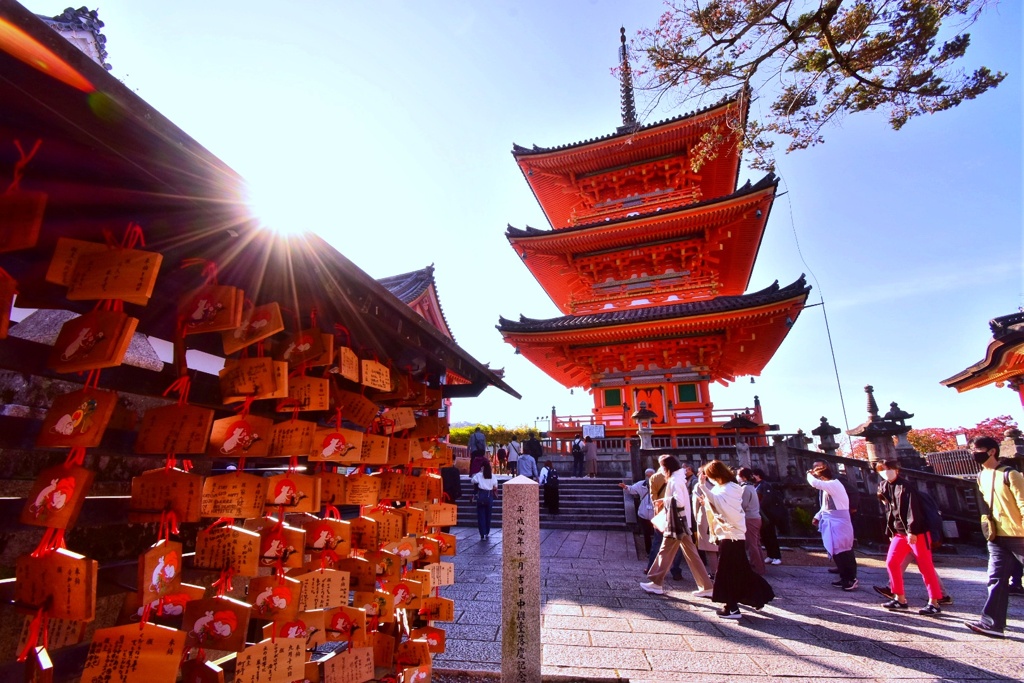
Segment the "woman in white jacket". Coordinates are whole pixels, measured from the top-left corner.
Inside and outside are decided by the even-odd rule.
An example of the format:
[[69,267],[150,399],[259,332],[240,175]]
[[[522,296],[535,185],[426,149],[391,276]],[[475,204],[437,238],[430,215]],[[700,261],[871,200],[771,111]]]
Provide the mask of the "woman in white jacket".
[[667,482],[663,499],[655,501],[656,511],[667,510],[667,525],[663,532],[662,545],[648,573],[650,581],[639,584],[643,590],[650,593],[663,594],[662,584],[676,554],[680,548],[697,585],[697,590],[692,593],[697,597],[710,597],[714,586],[692,540],[689,526],[690,512],[690,498],[685,475],[678,460],[672,455],[662,455],[658,460]]
[[774,598],[774,592],[765,579],[752,571],[746,554],[746,521],[742,506],[742,490],[735,482],[733,472],[721,461],[713,460],[700,470],[698,489],[702,495],[705,507],[711,519],[712,533],[718,539],[719,559],[712,598],[714,602],[723,603],[723,607],[717,614],[722,618],[738,620],[741,616],[739,604],[745,604],[758,610]]

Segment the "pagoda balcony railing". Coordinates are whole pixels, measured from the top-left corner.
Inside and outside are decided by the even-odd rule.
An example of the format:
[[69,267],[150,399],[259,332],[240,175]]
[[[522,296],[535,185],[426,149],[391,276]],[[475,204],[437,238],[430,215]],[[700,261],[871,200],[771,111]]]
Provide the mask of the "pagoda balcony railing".
[[[668,412],[667,421],[654,423],[655,429],[673,426],[699,425],[705,429],[723,424],[737,415],[753,415],[754,408],[722,409],[710,409],[675,407]],[[625,411],[621,413],[610,413],[583,415],[555,416],[551,427],[552,431],[578,430],[585,425],[600,425],[617,428],[638,426],[631,418],[631,412]]]

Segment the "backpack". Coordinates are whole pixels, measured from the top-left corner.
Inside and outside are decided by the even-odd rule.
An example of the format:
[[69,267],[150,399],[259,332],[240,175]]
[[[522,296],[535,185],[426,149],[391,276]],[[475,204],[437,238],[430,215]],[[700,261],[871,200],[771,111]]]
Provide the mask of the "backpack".
[[546,477],[546,485],[550,485],[554,486],[558,484],[558,474],[556,470],[552,467],[548,469]]
[[936,547],[940,545],[942,540],[943,526],[943,522],[941,512],[935,500],[927,491],[920,489],[916,489],[915,492],[921,503],[921,508],[926,521],[926,525],[931,537],[932,547]]
[[581,442],[577,439],[572,443],[571,452],[574,456],[582,454]]

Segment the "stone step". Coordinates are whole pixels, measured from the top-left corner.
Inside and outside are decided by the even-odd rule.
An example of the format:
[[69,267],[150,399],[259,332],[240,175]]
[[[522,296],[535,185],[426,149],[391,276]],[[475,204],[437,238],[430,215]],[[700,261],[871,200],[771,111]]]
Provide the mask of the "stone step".
[[[537,488],[540,499],[540,527],[547,529],[615,530],[622,531],[629,529],[625,519],[624,502],[622,492],[618,485],[618,479],[606,478],[588,479],[584,478],[578,479],[562,477],[559,481],[559,514],[549,514],[543,506],[543,489]],[[462,479],[462,495],[458,502],[458,526],[476,527],[476,506],[470,495],[472,484],[465,475]],[[496,528],[501,526],[503,499],[497,499],[492,510],[492,526]],[[503,484],[506,478],[499,477]]]

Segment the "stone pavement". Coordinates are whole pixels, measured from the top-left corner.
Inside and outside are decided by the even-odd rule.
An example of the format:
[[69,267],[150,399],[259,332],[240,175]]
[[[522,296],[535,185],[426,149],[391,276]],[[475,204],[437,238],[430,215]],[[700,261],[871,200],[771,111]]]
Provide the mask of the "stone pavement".
[[[571,680],[650,682],[779,681],[987,681],[1024,681],[1024,599],[1011,596],[1007,640],[996,640],[970,633],[960,622],[977,617],[985,595],[985,558],[978,549],[962,548],[959,555],[939,555],[937,565],[946,588],[956,601],[938,617],[919,616],[915,610],[927,602],[923,583],[912,564],[905,577],[911,613],[888,613],[871,586],[887,584],[883,556],[858,553],[860,589],[848,593],[833,588],[824,551],[811,547],[783,550],[783,565],[769,567],[767,576],[778,597],[760,613],[744,608],[744,617],[736,622],[717,618],[711,601],[690,596],[695,587],[684,566],[684,581],[666,580],[666,595],[652,596],[639,589],[644,563],[638,558],[634,537],[630,532],[541,530],[541,587],[543,676]],[[478,679],[494,680],[484,672],[500,672],[500,532],[492,532],[489,542],[481,542],[475,528],[459,527],[455,585],[443,588],[441,594],[456,601],[456,622],[442,625],[448,632],[447,651],[434,659],[435,671],[478,672]]]

